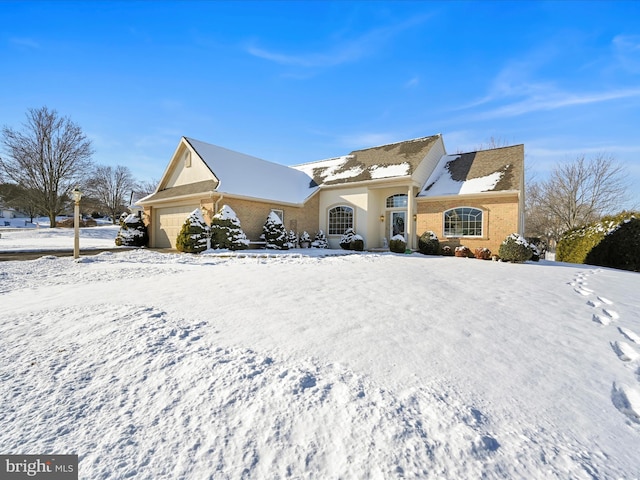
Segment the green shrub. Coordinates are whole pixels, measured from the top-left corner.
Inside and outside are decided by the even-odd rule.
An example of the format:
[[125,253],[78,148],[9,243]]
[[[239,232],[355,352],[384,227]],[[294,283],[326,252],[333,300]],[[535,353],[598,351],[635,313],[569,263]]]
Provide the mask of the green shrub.
[[389,243],[389,248],[391,252],[398,253],[405,253],[406,247],[406,243],[402,235],[396,235],[392,237]]
[[452,249],[449,245],[446,245],[442,247],[441,252],[443,256],[453,256],[454,254],[453,250]]
[[518,234],[515,233],[508,236],[501,244],[499,250],[499,256],[503,261],[512,262],[524,262],[530,259],[533,254],[533,250],[525,239]]
[[146,227],[142,219],[133,214],[132,214],[120,219],[120,229],[115,239],[115,244],[118,246],[135,246],[139,247],[147,245],[149,239]]
[[[556,260],[565,262],[600,264],[590,262],[607,262],[611,267],[615,264],[622,266],[614,268],[624,268],[623,265],[633,265],[633,244],[638,241],[633,236],[635,222],[630,220],[640,218],[640,212],[621,212],[620,214],[604,217],[599,221],[570,230],[564,233],[558,243],[556,251]],[[602,247],[597,248],[605,239],[622,227],[625,222],[633,224],[625,227],[620,234],[615,234],[613,239],[608,239]],[[617,238],[628,238],[628,245],[623,248],[619,246]],[[622,258],[617,260],[613,257],[620,255],[626,256],[626,260]],[[595,248],[597,250],[591,256],[588,263],[587,258]],[[623,249],[629,252],[623,254]]]
[[420,253],[427,255],[438,255],[440,252],[440,243],[436,235],[433,231],[426,231],[421,235],[419,239],[418,246]]
[[271,212],[268,217],[263,227],[263,233],[260,237],[265,240],[267,249],[288,250],[288,238],[286,230],[280,219],[276,213]]
[[211,248],[219,249],[238,250],[247,249],[250,243],[241,227],[240,221],[231,207],[227,205],[223,205],[219,212],[212,217],[211,228]]
[[622,221],[617,227],[607,233],[601,241],[586,254],[585,263],[592,265],[603,266],[639,272],[640,270],[640,218],[632,217]]
[[348,228],[342,236],[339,244],[342,249],[349,250],[351,249],[351,243],[355,236],[356,236],[355,232],[353,228]]
[[178,251],[189,253],[199,253],[203,251],[207,248],[207,241],[209,233],[209,229],[204,220],[201,210],[197,208],[188,217],[183,224],[176,240],[176,247]]
[[474,254],[475,258],[480,259],[487,260],[491,259],[491,251],[487,248],[476,248],[474,252]]
[[350,250],[359,251],[363,251],[364,249],[364,241],[363,237],[357,234],[355,235],[354,235],[350,243]]
[[322,248],[324,249],[328,248],[328,242],[326,238],[326,236],[323,230],[319,230],[316,234],[314,240],[311,244],[312,248]]

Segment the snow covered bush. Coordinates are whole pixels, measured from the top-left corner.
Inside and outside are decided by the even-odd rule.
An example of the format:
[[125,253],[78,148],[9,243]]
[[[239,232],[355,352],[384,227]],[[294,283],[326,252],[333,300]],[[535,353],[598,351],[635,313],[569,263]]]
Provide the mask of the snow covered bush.
[[468,258],[473,257],[473,254],[469,248],[463,245],[455,247],[455,256],[457,257],[461,257]]
[[211,248],[218,249],[240,250],[248,248],[249,241],[241,227],[241,223],[232,208],[225,204],[212,218],[211,227]]
[[311,238],[308,232],[304,231],[303,232],[299,238],[299,244],[301,248],[308,248],[311,242]]
[[263,232],[261,237],[266,243],[266,248],[269,249],[284,250],[288,249],[288,242],[287,233],[285,228],[277,214],[271,211],[263,227]]
[[349,250],[351,249],[351,242],[355,236],[355,232],[353,228],[348,228],[342,236],[339,244],[342,249]]
[[492,255],[491,256],[491,251],[487,248],[476,248],[474,252],[474,255],[476,259],[490,260]]
[[313,248],[324,248],[324,249],[328,248],[328,243],[326,237],[326,236],[323,230],[319,230],[316,234],[314,239],[310,246]]
[[178,251],[189,253],[199,253],[207,249],[207,241],[209,234],[209,228],[206,224],[201,209],[197,208],[190,214],[183,224],[176,240],[176,247]]
[[355,234],[352,238],[351,242],[350,243],[350,250],[359,251],[363,251],[364,249],[364,239],[361,235],[357,234]]
[[394,236],[390,239],[389,246],[390,251],[396,253],[405,253],[406,249],[406,243],[403,236],[399,234]]
[[446,245],[442,247],[441,251],[443,256],[452,256],[454,252],[453,251],[449,245]]
[[[637,271],[639,260],[633,260],[640,255],[640,248],[636,230],[638,220],[640,216],[640,212],[623,212],[613,216],[605,216],[599,221],[567,231],[563,234],[558,243],[556,251],[556,260],[565,262],[578,263],[585,263]],[[626,239],[623,243],[619,239]]]
[[433,231],[426,231],[420,236],[418,244],[418,248],[421,253],[427,255],[436,255],[440,253],[440,243],[436,235]]
[[297,237],[296,233],[292,230],[289,230],[288,234],[287,235],[287,245],[289,249],[291,249],[296,248],[297,244]]
[[120,229],[116,237],[115,242],[116,246],[145,246],[148,242],[149,239],[146,227],[141,218],[134,214],[130,214],[120,221]]
[[500,246],[499,251],[499,256],[501,260],[508,262],[517,262],[515,263],[523,262],[530,260],[533,255],[533,250],[526,240],[520,235],[516,233],[513,233],[504,240]]

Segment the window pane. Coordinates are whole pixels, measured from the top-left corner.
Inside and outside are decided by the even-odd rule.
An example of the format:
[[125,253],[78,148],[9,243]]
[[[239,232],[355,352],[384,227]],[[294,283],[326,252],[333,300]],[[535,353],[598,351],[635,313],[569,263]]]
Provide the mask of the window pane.
[[444,235],[457,237],[462,236],[482,236],[482,211],[478,209],[467,207],[461,207],[444,212]]
[[353,228],[353,211],[352,207],[340,206],[339,207],[335,207],[329,210],[329,216],[328,235],[343,235],[347,228]]
[[386,207],[391,208],[406,207],[408,198],[406,194],[398,194],[387,197],[386,202]]

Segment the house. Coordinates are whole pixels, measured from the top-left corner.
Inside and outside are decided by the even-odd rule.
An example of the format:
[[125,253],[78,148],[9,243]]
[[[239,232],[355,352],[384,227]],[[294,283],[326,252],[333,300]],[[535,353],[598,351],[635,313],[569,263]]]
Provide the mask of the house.
[[385,248],[390,238],[399,234],[404,236],[409,248],[417,248],[419,235],[428,230],[434,231],[444,244],[489,248],[494,251],[509,233],[522,233],[524,212],[524,145],[447,156],[441,134],[354,151],[344,156],[288,167],[186,137],[182,137],[154,193],[140,200],[149,230],[151,248],[174,248],[177,235],[190,212],[199,207],[209,219],[226,203],[235,211],[248,238],[257,242],[267,217],[272,211],[278,215],[287,229],[300,233],[307,231],[312,235],[320,229],[324,230],[331,247],[337,248],[343,232],[350,227],[364,237],[366,249]]

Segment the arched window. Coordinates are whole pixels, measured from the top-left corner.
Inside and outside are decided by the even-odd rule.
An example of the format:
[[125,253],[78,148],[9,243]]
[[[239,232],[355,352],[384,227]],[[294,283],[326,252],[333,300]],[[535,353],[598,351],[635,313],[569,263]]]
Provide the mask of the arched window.
[[407,207],[407,194],[396,194],[391,196],[387,197],[386,202],[386,208],[390,208]]
[[342,235],[347,228],[353,228],[353,208],[346,206],[339,206],[329,209],[329,214],[328,235]]
[[468,207],[460,207],[444,211],[444,235],[450,237],[482,237],[483,212],[479,209]]

